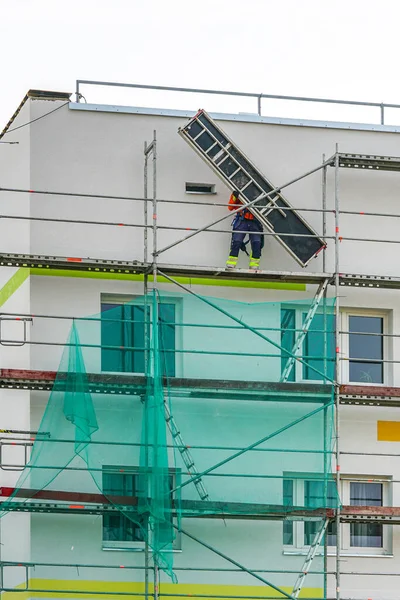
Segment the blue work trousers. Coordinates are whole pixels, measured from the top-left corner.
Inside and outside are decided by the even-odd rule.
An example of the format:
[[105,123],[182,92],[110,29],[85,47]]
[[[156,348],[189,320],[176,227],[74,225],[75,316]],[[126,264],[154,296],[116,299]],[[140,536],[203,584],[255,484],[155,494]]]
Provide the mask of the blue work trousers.
[[245,237],[248,233],[250,241],[252,257],[258,260],[261,256],[262,242],[262,225],[257,219],[249,219],[241,217],[242,218],[236,218],[233,223],[233,229],[230,252],[230,255],[237,258]]

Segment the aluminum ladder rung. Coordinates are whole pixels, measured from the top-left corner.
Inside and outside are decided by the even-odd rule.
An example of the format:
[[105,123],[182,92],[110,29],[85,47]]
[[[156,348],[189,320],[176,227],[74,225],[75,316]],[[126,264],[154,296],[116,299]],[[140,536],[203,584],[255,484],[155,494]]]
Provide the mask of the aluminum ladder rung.
[[292,356],[289,356],[280,380],[282,382],[286,382],[290,375],[292,369],[296,360],[297,355],[300,351],[313,319],[317,311],[328,284],[329,280],[325,279],[319,286],[316,294],[304,321],[302,328],[302,330],[297,337],[291,352]]
[[185,444],[181,434],[171,413],[168,405],[166,401],[164,401],[165,415],[165,419],[173,440],[176,444],[186,468],[190,476],[195,476],[193,483],[198,493],[201,500],[208,500],[209,495],[204,485],[200,475],[197,469],[193,458],[186,444]]
[[326,532],[328,525],[328,520],[324,520],[321,525],[319,529],[316,530],[315,536],[310,546],[304,563],[301,572],[300,572],[293,588],[292,595],[293,598],[298,598],[306,577],[311,567],[313,560],[317,553],[319,547]]

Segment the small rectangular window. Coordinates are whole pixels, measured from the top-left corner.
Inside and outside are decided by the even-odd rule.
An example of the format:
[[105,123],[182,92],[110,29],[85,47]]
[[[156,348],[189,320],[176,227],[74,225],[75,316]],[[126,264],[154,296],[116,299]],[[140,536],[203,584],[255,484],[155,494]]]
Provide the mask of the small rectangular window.
[[384,348],[383,339],[384,320],[383,317],[373,316],[362,316],[349,316],[349,380],[353,382],[376,383],[383,383]]
[[195,194],[215,194],[215,184],[194,183],[186,182],[185,185],[185,189],[186,193]]

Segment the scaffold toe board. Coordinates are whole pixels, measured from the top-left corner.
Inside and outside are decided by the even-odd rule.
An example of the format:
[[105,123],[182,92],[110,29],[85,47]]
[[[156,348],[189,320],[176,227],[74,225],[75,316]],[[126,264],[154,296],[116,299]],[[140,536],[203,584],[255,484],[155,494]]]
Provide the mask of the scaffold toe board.
[[292,207],[279,191],[273,191],[277,189],[244,154],[204,110],[200,110],[184,127],[179,129],[179,133],[218,175],[230,189],[238,191],[243,204],[254,203],[248,208],[260,222],[270,231],[275,234],[277,239],[300,265],[305,266],[327,245],[297,212]]

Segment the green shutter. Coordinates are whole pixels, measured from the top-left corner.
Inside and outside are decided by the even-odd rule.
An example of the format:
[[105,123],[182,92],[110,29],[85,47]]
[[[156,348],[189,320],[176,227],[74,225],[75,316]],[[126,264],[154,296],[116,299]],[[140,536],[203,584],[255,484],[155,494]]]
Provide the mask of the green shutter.
[[[119,372],[123,371],[123,355],[119,349],[123,344],[123,332],[122,328],[123,308],[121,305],[102,303],[101,308],[101,367],[102,371],[106,371]],[[109,349],[108,346],[113,346],[117,349]]]
[[[292,351],[294,345],[296,332],[294,331],[295,327],[295,310],[283,308],[281,311],[281,347],[290,352]],[[281,352],[281,374],[284,370],[289,357],[285,352]],[[288,381],[295,381],[295,362],[289,374]]]
[[175,377],[176,373],[175,356],[176,345],[175,308],[175,304],[169,303],[161,303],[159,306],[159,329],[160,347],[162,351],[163,369],[163,375],[170,377]]
[[[131,372],[140,373],[145,373],[145,307],[142,305],[131,305],[131,312],[132,316],[130,320],[134,321],[131,325],[130,332],[131,330],[132,345],[135,349],[132,353],[132,362],[130,366]],[[147,306],[147,311],[149,315],[149,309]]]

